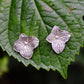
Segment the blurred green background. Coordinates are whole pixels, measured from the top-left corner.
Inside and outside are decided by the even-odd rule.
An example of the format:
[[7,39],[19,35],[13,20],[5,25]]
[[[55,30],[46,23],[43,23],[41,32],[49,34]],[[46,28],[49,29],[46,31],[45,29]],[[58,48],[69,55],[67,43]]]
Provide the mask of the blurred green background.
[[11,56],[11,57],[7,55],[7,53],[2,51],[1,47],[0,50],[0,84],[84,84],[84,48],[81,48],[80,51],[80,55],[76,55],[76,62],[72,63],[72,61],[70,66],[69,64],[68,71],[68,76],[66,80],[62,78],[62,77],[58,71],[54,71],[50,70],[49,72],[43,69],[38,70],[34,68],[34,67],[30,65],[27,67],[26,67],[20,62],[19,62]]

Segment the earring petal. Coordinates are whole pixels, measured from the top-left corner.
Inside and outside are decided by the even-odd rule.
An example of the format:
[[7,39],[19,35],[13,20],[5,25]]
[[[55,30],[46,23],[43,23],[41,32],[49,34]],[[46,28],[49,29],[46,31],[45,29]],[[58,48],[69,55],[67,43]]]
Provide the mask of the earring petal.
[[28,43],[30,43],[32,48],[34,49],[35,48],[39,45],[39,40],[34,36],[29,36],[28,39],[30,42]]
[[58,54],[59,54],[63,51],[65,47],[65,43],[63,41],[59,40],[56,40],[52,42],[52,47],[54,51]]
[[33,53],[33,52],[32,48],[28,46],[24,46],[20,51],[20,53],[24,58],[29,59],[32,57]]
[[51,33],[47,36],[46,40],[50,43],[52,43],[52,42],[55,37],[55,35]]

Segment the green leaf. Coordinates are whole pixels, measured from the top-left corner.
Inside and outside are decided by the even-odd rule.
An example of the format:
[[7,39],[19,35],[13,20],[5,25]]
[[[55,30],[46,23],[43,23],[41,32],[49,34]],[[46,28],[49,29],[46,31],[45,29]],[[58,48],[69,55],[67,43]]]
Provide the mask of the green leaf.
[[0,78],[4,73],[8,72],[8,64],[9,60],[7,56],[4,56],[4,57],[0,59]]
[[76,62],[77,62],[82,65],[84,65],[84,47],[80,49],[80,54],[76,56],[75,61]]
[[[51,70],[50,69],[54,70],[58,70],[62,76],[66,79],[67,77],[67,70],[68,66],[70,63],[70,61],[75,61],[75,54],[78,54],[79,52],[80,47],[83,46],[83,42],[84,36],[83,38],[84,32],[84,22],[82,19],[82,17],[84,13],[84,7],[83,5],[84,1],[82,0],[0,0],[0,44],[3,50],[6,50],[7,52],[10,56],[12,55],[13,57],[18,59],[18,61],[21,61],[24,65],[28,66],[30,64],[34,66],[34,67],[38,69],[43,68],[47,70]],[[18,38],[21,33],[24,33],[29,36],[32,35],[32,36],[36,36],[40,41],[39,47],[34,50],[34,52],[33,57],[29,60],[25,59],[13,50],[13,45],[14,43]],[[72,36],[71,37],[69,41],[70,42],[67,42],[65,50],[60,54],[58,55],[52,50],[51,45],[46,40],[46,38],[51,31],[51,30],[54,25],[56,25],[60,27],[60,29],[65,30],[71,33]]]

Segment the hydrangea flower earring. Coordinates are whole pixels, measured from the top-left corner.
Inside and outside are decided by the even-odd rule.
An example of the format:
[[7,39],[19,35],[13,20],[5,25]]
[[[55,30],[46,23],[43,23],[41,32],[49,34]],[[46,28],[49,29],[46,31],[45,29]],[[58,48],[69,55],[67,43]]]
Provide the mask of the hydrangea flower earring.
[[[20,38],[16,41],[15,42],[13,48],[15,51],[20,53],[24,58],[29,59],[31,58],[33,54],[33,50],[39,45],[39,40],[34,36],[30,36],[28,37],[24,34],[22,34],[18,37]],[[50,43],[52,43],[52,47],[54,51],[58,54],[62,52],[63,51],[65,47],[65,43],[70,39],[71,35],[68,31],[62,30],[57,26],[54,26],[50,34],[47,36],[46,40]]]
[[65,47],[65,43],[70,39],[71,35],[68,31],[62,30],[57,26],[54,26],[51,32],[46,39],[48,42],[52,44],[52,47],[54,51],[58,54],[59,54],[63,51]]
[[13,48],[15,51],[20,53],[24,58],[29,59],[31,58],[33,54],[33,50],[39,45],[39,40],[34,36],[30,36],[28,37],[24,34],[22,34],[18,37],[20,38],[16,41],[15,42]]

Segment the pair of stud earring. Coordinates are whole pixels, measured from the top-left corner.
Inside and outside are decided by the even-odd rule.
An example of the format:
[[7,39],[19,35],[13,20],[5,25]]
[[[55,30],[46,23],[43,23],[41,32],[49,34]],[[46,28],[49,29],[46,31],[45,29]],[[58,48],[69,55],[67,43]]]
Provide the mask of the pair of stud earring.
[[[25,59],[30,59],[31,58],[33,54],[33,50],[37,47],[38,47],[39,43],[39,39],[34,36],[29,36],[29,37],[24,34],[22,34],[18,37],[20,38],[16,41],[15,42],[13,48],[15,51],[20,53],[22,57],[27,58]],[[68,31],[62,30],[57,26],[55,25],[52,30],[51,33],[47,36],[46,40],[53,45],[52,46],[52,47],[54,51],[58,54],[59,54],[63,51],[65,47],[65,43],[70,39],[71,35]]]

